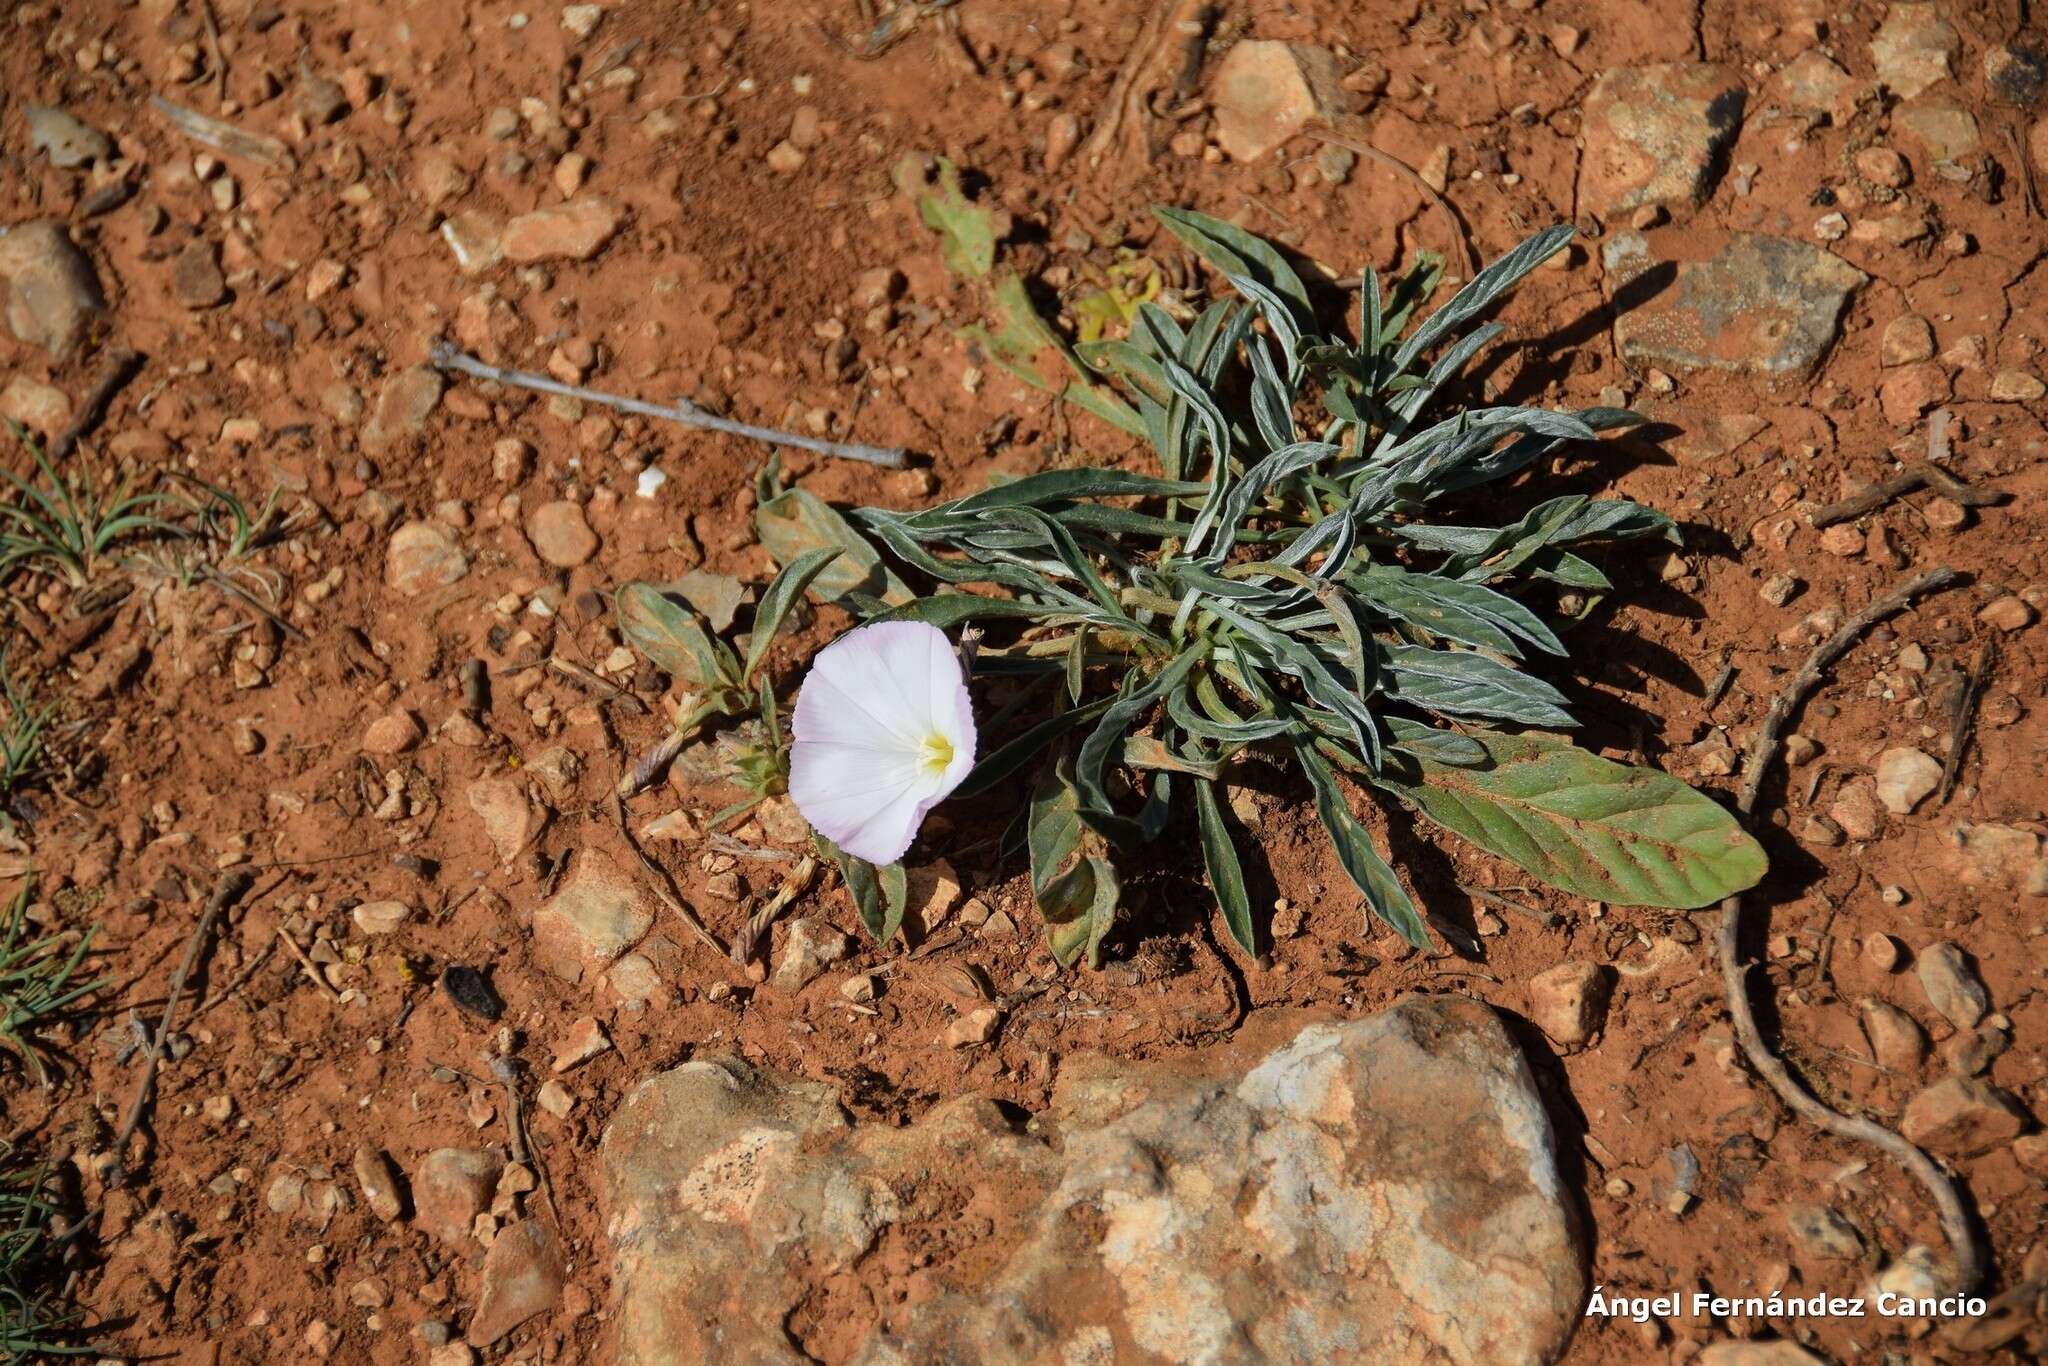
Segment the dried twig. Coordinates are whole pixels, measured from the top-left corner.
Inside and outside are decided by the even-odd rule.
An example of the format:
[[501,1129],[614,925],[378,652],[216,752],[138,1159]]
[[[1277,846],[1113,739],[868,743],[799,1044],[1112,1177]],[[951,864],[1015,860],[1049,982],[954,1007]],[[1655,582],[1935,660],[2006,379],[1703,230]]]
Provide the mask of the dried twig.
[[1404,162],[1362,141],[1319,129],[1307,129],[1307,133],[1318,140],[1369,158],[1407,180],[1425,199],[1437,209],[1450,226],[1451,235],[1458,248],[1463,267],[1464,278],[1469,280],[1477,274],[1478,264],[1461,220],[1440,193]]
[[1970,670],[1952,713],[1948,752],[1945,758],[1938,801],[1945,805],[1951,796],[1960,772],[1973,717],[1997,658],[1997,648],[1994,640],[1986,639],[1978,648]]
[[653,886],[658,899],[682,919],[703,944],[721,956],[728,956],[727,947],[703,922],[695,912],[673,892],[667,874],[645,854],[628,828],[623,799],[615,792],[613,796],[613,807],[621,836],[640,864]]
[[153,1091],[165,1044],[171,1032],[189,975],[196,963],[212,927],[224,909],[247,892],[256,879],[247,871],[239,869],[223,874],[188,941],[185,953],[171,980],[165,1008],[147,1052],[143,1073],[112,1148],[115,1160],[107,1181],[110,1188],[122,1186],[129,1175],[124,1165],[127,1146],[139,1126]]
[[2002,491],[1976,487],[1963,482],[1928,460],[1916,461],[1898,474],[1856,494],[1824,507],[1812,514],[1811,523],[1817,529],[1858,518],[1906,494],[1928,487],[1964,507],[1992,506],[2004,502],[2007,496]]
[[[1905,1138],[1870,1120],[1840,1113],[1806,1090],[1762,1037],[1748,992],[1747,969],[1740,948],[1743,900],[1739,893],[1724,899],[1718,946],[1728,1010],[1747,1061],[1792,1111],[1824,1132],[1875,1146],[1901,1164],[1931,1195],[1954,1260],[1953,1291],[1965,1292],[1980,1281],[1984,1264],[1971,1216],[1957,1185],[1932,1159]],[[1788,720],[1820,682],[1826,669],[1872,626],[1904,610],[1918,599],[1953,587],[1961,576],[1944,566],[1913,579],[1864,608],[1816,648],[1772,703],[1747,755],[1747,771],[1736,807],[1743,818],[1751,817],[1765,772],[1778,752],[1780,734]]]
[[283,926],[279,926],[275,938],[284,944],[303,969],[305,975],[332,1001],[339,1002],[340,995],[322,973],[303,948],[297,944]]
[[616,789],[618,795],[623,798],[632,798],[657,781],[695,734],[697,727],[677,727],[637,757],[629,771],[620,779]]
[[782,911],[807,889],[816,872],[817,859],[806,856],[771,899],[755,912],[734,940],[730,954],[732,961],[743,966],[750,960],[761,939],[769,930]]
[[1171,41],[1178,34],[1185,43],[1188,32],[1202,33],[1207,25],[1208,0],[1158,0],[1141,24],[1140,29],[1103,100],[1103,110],[1080,152],[1090,165],[1098,165],[1104,156],[1128,141],[1145,116],[1144,101],[1161,83],[1166,56],[1185,49]]
[[288,166],[291,162],[290,153],[283,143],[274,138],[248,133],[230,124],[168,101],[159,96],[152,96],[150,105],[176,129],[191,138],[224,153],[267,165]]
[[1509,911],[1531,919],[1541,927],[1549,928],[1557,924],[1559,918],[1555,914],[1519,903],[1482,887],[1461,881],[1455,884],[1458,890],[1473,900],[1495,908]]
[[606,701],[618,703],[630,715],[646,715],[647,707],[640,699],[585,667],[559,656],[551,656],[546,662],[548,666]]
[[83,437],[91,433],[104,419],[112,398],[133,377],[144,359],[139,352],[115,346],[103,353],[89,389],[70,424],[52,442],[46,454],[52,466],[60,465]]
[[681,399],[667,406],[562,383],[544,375],[489,365],[437,338],[431,344],[430,361],[438,370],[455,371],[502,384],[604,405],[623,411],[775,445],[798,447],[826,455],[897,469],[905,467],[908,455],[903,448],[886,448],[814,438],[716,417]]

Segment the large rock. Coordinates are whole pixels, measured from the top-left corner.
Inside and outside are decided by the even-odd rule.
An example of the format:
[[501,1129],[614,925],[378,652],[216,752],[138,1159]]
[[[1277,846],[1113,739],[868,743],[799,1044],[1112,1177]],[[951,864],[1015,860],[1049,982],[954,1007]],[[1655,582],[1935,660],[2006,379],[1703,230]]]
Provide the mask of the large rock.
[[1740,130],[1746,94],[1740,74],[1732,68],[1702,63],[1675,63],[1611,69],[1602,73],[1585,100],[1582,122],[1584,145],[1578,194],[1582,208],[1603,219],[1649,206],[1682,213],[1705,201],[1726,165],[1728,152]]
[[1816,366],[1832,342],[1851,293],[1867,282],[1864,274],[1828,252],[1800,241],[1753,233],[1731,233],[1716,254],[1701,260],[1660,261],[1642,234],[1624,231],[1610,238],[1602,252],[1607,286],[1616,308],[1615,338],[1623,357],[1633,363],[1688,370],[1709,369],[1753,374],[1774,379],[1801,376]]
[[[1531,1362],[1554,1359],[1570,1335],[1586,1296],[1580,1250],[1554,1161],[1552,1129],[1527,1066],[1490,1008],[1466,998],[1414,997],[1373,1018],[1310,1027],[1242,1073],[1190,1076],[1189,1069],[1086,1059],[1063,1069],[1050,1111],[1025,1128],[984,1098],[953,1098],[908,1128],[852,1124],[827,1086],[758,1070],[736,1059],[697,1060],[640,1084],[620,1105],[602,1144],[622,1366],[697,1361],[797,1362],[822,1356],[871,1366],[928,1361],[1137,1362],[1412,1360]],[[928,1250],[914,1272],[897,1256],[862,1260],[877,1243]]]
[[1211,98],[1215,111],[1217,144],[1236,162],[1250,162],[1280,147],[1313,121],[1331,119],[1344,111],[1335,60],[1329,50],[1279,41],[1253,40],[1236,43],[1216,71]]
[[1911,99],[1952,78],[1955,59],[1961,47],[1957,30],[1941,17],[1934,3],[1892,3],[1887,7],[1885,20],[1869,44],[1878,79],[1899,97]]
[[6,321],[17,339],[60,356],[70,353],[107,307],[92,263],[55,221],[38,221],[0,230],[0,281],[7,285]]

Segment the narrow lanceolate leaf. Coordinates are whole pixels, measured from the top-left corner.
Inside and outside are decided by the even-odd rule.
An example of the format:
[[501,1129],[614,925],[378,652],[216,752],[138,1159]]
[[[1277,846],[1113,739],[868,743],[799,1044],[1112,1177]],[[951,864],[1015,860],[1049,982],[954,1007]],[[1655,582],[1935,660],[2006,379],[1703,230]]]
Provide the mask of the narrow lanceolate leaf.
[[1191,250],[1223,274],[1248,277],[1283,299],[1304,328],[1313,326],[1314,306],[1302,281],[1278,250],[1257,236],[1226,221],[1202,213],[1170,207],[1160,207],[1153,210],[1162,223]]
[[1441,824],[1565,891],[1617,904],[1681,908],[1702,907],[1757,884],[1768,866],[1764,851],[1717,802],[1661,772],[1617,764],[1553,737],[1477,732],[1467,737],[1485,745],[1491,761],[1486,767],[1450,767],[1419,755],[1419,776],[1384,771],[1377,780]]
[[1417,948],[1428,949],[1429,943],[1423,921],[1413,902],[1390,867],[1372,845],[1369,835],[1351,814],[1342,789],[1327,761],[1310,746],[1302,743],[1295,751],[1314,789],[1317,810],[1345,872],[1364,895],[1369,909]]
[[1548,684],[1486,656],[1463,651],[1403,645],[1382,646],[1386,659],[1382,688],[1390,698],[1428,710],[1451,715],[1476,716],[1528,725],[1563,728],[1575,725],[1564,696]]
[[754,517],[759,540],[778,564],[788,565],[810,551],[832,546],[844,551],[812,583],[820,596],[831,602],[855,590],[879,598],[893,606],[910,601],[912,594],[899,578],[884,566],[877,551],[844,517],[815,495],[801,488],[791,488],[760,504]]
[[835,862],[854,901],[861,921],[879,945],[887,945],[900,931],[907,905],[907,876],[901,862],[878,866],[846,853],[822,835],[814,834],[815,843]]
[[660,584],[635,582],[620,587],[616,599],[621,632],[631,645],[678,682],[691,688],[710,689],[737,685],[737,663],[730,650],[706,631],[695,614]]
[[1401,348],[1396,359],[1396,370],[1403,370],[1418,355],[1485,310],[1500,295],[1556,252],[1565,249],[1576,229],[1568,224],[1551,227],[1529,238],[1481,270],[1445,306],[1432,315]]
[[1566,653],[1553,631],[1522,603],[1481,585],[1438,575],[1414,573],[1393,565],[1375,565],[1364,573],[1347,578],[1347,583],[1369,604],[1394,617],[1451,640],[1520,657],[1520,641],[1552,654]]
[[742,676],[743,681],[752,678],[786,617],[810,584],[834,560],[844,553],[840,547],[829,546],[808,552],[785,565],[765,593],[755,617]]
[[964,799],[984,794],[1035,759],[1041,757],[1048,746],[1076,727],[1098,717],[1109,708],[1113,699],[1102,700],[1061,712],[1031,727],[995,751],[981,757],[967,778],[953,794],[955,799]]
[[1246,889],[1239,860],[1222,803],[1216,794],[1216,783],[1199,778],[1194,784],[1199,828],[1205,866],[1212,891],[1234,939],[1247,954],[1257,955],[1250,898]]

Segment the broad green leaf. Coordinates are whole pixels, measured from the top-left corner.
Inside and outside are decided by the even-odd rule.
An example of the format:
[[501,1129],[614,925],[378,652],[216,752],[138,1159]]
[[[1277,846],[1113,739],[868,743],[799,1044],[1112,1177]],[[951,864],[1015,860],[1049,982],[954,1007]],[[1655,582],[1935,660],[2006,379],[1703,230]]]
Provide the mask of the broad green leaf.
[[821,850],[835,862],[854,901],[861,921],[879,945],[887,945],[899,933],[907,908],[908,889],[905,869],[900,861],[884,866],[875,865],[845,852],[824,836],[814,832],[814,841]]
[[634,581],[621,587],[615,597],[621,631],[627,642],[682,685],[705,690],[738,686],[738,663],[729,648],[706,631],[694,612],[681,604],[663,585]]
[[743,681],[752,678],[781,627],[783,620],[800,599],[806,588],[837,558],[845,553],[841,547],[827,546],[805,553],[787,564],[770,584],[756,613],[742,676]]
[[1369,910],[1418,948],[1427,949],[1430,943],[1419,912],[1389,865],[1378,853],[1362,825],[1352,816],[1336,776],[1322,756],[1308,745],[1298,744],[1295,752],[1313,787],[1317,810],[1343,868],[1364,896]]
[[1686,908],[1703,907],[1758,883],[1767,868],[1765,852],[1716,801],[1659,771],[1617,764],[1556,738],[1480,731],[1467,736],[1487,748],[1489,767],[1453,767],[1422,757],[1418,777],[1384,771],[1377,780],[1438,822],[1562,890],[1615,904]]
[[1199,778],[1194,785],[1200,837],[1209,884],[1234,939],[1247,954],[1257,955],[1251,905],[1223,804],[1217,796],[1215,782]]
[[941,251],[949,271],[967,277],[985,276],[994,268],[995,240],[992,209],[971,204],[961,189],[959,168],[950,160],[939,158],[937,187],[920,198],[920,212],[924,222],[942,235]]
[[1063,750],[1043,768],[1030,796],[1027,835],[1034,898],[1046,922],[1050,948],[1062,965],[1070,965],[1085,953],[1091,967],[1100,966],[1100,946],[1113,921],[1119,890],[1114,869],[1100,853],[1100,840],[1079,821],[1080,796],[1071,780],[1071,762]]
[[909,602],[913,595],[898,577],[884,566],[876,549],[835,510],[804,488],[790,488],[756,508],[755,525],[761,542],[778,564],[787,566],[809,553],[829,546],[843,551],[811,582],[819,596],[831,602],[852,591],[869,594],[893,606]]

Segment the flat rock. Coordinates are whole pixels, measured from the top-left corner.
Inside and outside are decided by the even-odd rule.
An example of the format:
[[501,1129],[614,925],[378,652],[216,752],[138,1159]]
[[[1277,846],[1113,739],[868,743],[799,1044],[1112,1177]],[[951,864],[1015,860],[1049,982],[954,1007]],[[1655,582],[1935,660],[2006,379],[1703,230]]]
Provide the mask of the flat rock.
[[69,398],[63,390],[17,373],[0,392],[0,415],[48,438],[53,438],[68,426],[72,408]]
[[423,430],[427,419],[439,404],[445,387],[443,376],[428,365],[406,367],[392,374],[381,388],[369,421],[364,426],[361,437],[364,448],[372,454],[381,454],[403,437],[417,434]]
[[528,522],[528,536],[540,558],[548,564],[564,569],[585,564],[598,550],[599,539],[588,524],[582,506],[572,501],[557,500],[543,504],[535,509]]
[[1659,261],[1641,233],[1616,233],[1602,249],[1607,287],[1616,307],[1615,339],[1624,357],[1633,363],[1685,370],[1711,369],[1781,379],[1803,375],[1817,365],[1834,339],[1849,297],[1868,277],[1835,256],[1808,243],[1762,234],[1732,232],[1714,255],[1701,260]]
[[1936,353],[1936,341],[1931,325],[1923,316],[1907,313],[1894,318],[1885,327],[1881,336],[1880,359],[1883,366],[1890,367],[1931,360]]
[[1728,151],[1740,130],[1746,94],[1739,72],[1730,67],[1703,63],[1675,63],[1609,69],[1597,78],[1584,103],[1582,122],[1585,148],[1580,167],[1579,194],[1582,207],[1604,220],[1652,206],[1683,214],[1706,200],[1726,165]]
[[[640,1084],[618,1107],[602,1144],[621,1366],[700,1360],[793,1361],[825,1344],[789,1338],[796,1314],[859,1266],[865,1292],[838,1325],[828,1355],[868,1366],[936,1360],[1046,1362],[1424,1359],[1507,1363],[1551,1360],[1570,1336],[1586,1296],[1580,1252],[1555,1163],[1553,1132],[1528,1067],[1490,1008],[1466,998],[1414,997],[1370,1019],[1311,1026],[1243,1072],[1077,1058],[1062,1068],[1050,1110],[1028,1129],[980,1096],[951,1098],[908,1129],[852,1123],[827,1086],[757,1069],[735,1058],[700,1058]],[[932,1263],[913,1272],[864,1255],[880,1240],[935,1226],[949,1230]],[[914,1285],[919,1293],[885,1331],[875,1306],[901,1304]]]
[[578,857],[566,884],[533,914],[533,933],[536,952],[544,967],[569,980],[580,980],[585,969],[599,970],[636,946],[647,934],[654,920],[639,883],[603,853],[588,850]]
[[1945,870],[1962,885],[2025,888],[2048,867],[2048,859],[2044,859],[2042,836],[2031,830],[2001,822],[1957,822],[1950,835],[1949,855],[1944,861]]
[[431,1151],[418,1164],[412,1179],[413,1196],[419,1224],[443,1242],[454,1247],[466,1246],[471,1238],[476,1216],[489,1208],[503,1163],[500,1157],[490,1150],[470,1148],[444,1148]]
[[851,946],[845,935],[808,917],[799,917],[789,922],[782,956],[770,983],[779,992],[795,994],[822,975],[830,965],[846,958]]
[[398,527],[388,543],[386,561],[386,581],[391,588],[403,595],[410,597],[457,582],[468,573],[468,561],[452,530],[440,522],[412,521]]
[[485,1347],[497,1342],[528,1319],[559,1306],[566,1279],[566,1266],[561,1247],[553,1232],[539,1220],[527,1219],[499,1231],[486,1254],[482,1273],[480,1298],[465,1337],[472,1347]]
[[1908,1102],[1901,1121],[1901,1134],[1916,1144],[1947,1157],[1979,1156],[2018,1137],[2026,1126],[2026,1116],[2011,1096],[1994,1086],[1970,1077],[1948,1077],[1925,1088]]
[[105,135],[62,109],[32,104],[22,104],[21,111],[29,130],[31,146],[46,155],[53,166],[70,169],[109,159],[113,152],[113,144]]
[[519,215],[506,224],[498,242],[504,259],[521,264],[552,260],[587,260],[594,256],[617,231],[621,223],[620,212],[604,199],[588,198]]
[[1845,112],[1853,107],[1857,82],[1840,66],[1816,49],[1808,49],[1786,64],[1776,75],[1772,90],[1779,102],[1793,107],[1837,113]]
[[1234,44],[1215,73],[1211,94],[1218,146],[1236,162],[1250,162],[1281,146],[1315,120],[1328,121],[1344,109],[1335,60],[1330,51],[1309,45],[1252,39]]
[[540,815],[530,799],[523,784],[511,776],[501,774],[480,778],[470,783],[465,794],[468,805],[477,816],[501,862],[510,865],[527,846],[540,822]]
[[1871,55],[1878,79],[1895,94],[1909,100],[1953,77],[1955,60],[1961,48],[1957,30],[1941,17],[1934,3],[1892,3],[1887,6],[1885,19],[1870,43]]
[[184,247],[173,259],[171,269],[171,284],[173,293],[181,304],[190,309],[204,309],[220,305],[228,296],[228,288],[219,260],[218,247],[204,239],[195,239]]
[[1919,1025],[1905,1012],[1887,1003],[1866,998],[1861,1007],[1863,1029],[1871,1045],[1874,1058],[1878,1065],[1908,1078],[1916,1072],[1926,1055],[1927,1040]]
[[0,281],[7,283],[6,320],[16,339],[59,356],[68,355],[106,309],[106,301],[90,259],[71,241],[61,224],[46,220],[22,224],[0,231]]
[[1924,103],[1902,106],[1893,112],[1893,126],[1902,130],[1920,145],[1934,161],[1952,160],[1969,155],[1979,149],[1981,142],[1976,118],[1964,109],[1948,103]]
[[1902,747],[1886,750],[1880,755],[1875,768],[1877,797],[1889,812],[1901,815],[1909,813],[1939,787],[1942,775],[1942,764],[1916,748]]
[[1930,945],[1917,955],[1916,974],[1929,1004],[1946,1020],[1958,1030],[1970,1029],[1977,1025],[1989,1011],[1989,995],[1962,950],[1955,944],[1943,941]]
[[1886,421],[1901,427],[1914,425],[1923,413],[1947,400],[1950,395],[1950,385],[1945,369],[1931,361],[1922,361],[1901,366],[1888,372],[1879,390],[1880,406]]

